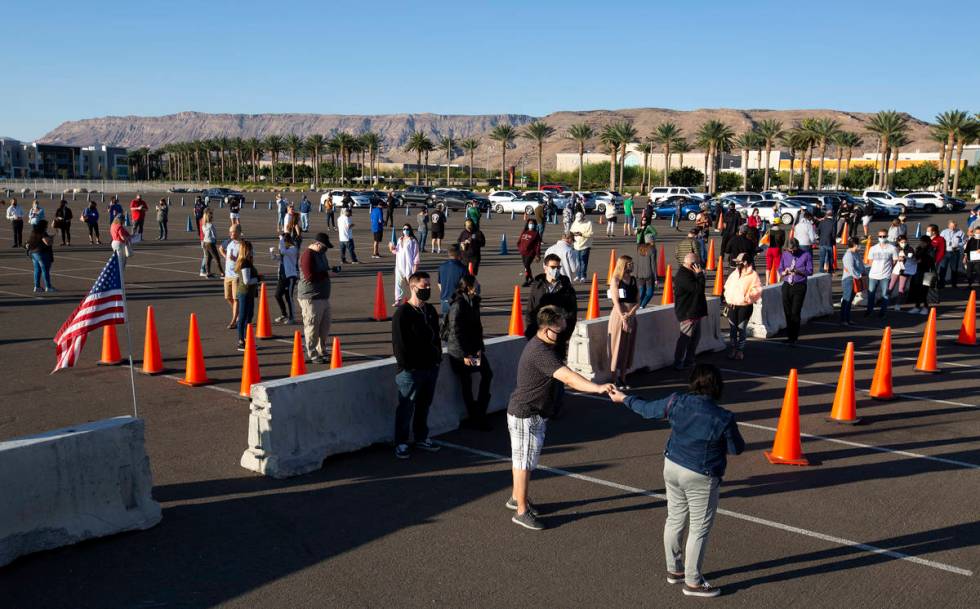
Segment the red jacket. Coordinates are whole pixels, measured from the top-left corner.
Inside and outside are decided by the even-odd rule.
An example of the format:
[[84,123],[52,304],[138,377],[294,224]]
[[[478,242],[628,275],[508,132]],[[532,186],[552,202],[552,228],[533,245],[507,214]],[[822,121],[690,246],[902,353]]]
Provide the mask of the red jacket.
[[521,233],[518,242],[518,249],[522,256],[540,256],[541,237],[540,233],[536,230],[525,229]]
[[932,246],[935,251],[935,263],[938,265],[945,255],[946,251],[946,241],[942,236],[936,235],[931,239]]
[[148,206],[145,200],[137,200],[135,199],[131,201],[130,206],[133,221],[137,221],[141,219],[148,208]]

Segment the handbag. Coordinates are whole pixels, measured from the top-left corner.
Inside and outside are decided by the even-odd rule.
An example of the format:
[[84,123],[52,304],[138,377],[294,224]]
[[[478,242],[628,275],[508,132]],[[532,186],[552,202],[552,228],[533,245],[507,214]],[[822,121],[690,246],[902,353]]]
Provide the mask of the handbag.
[[923,272],[922,279],[922,285],[927,287],[932,286],[936,279],[936,273],[931,271]]

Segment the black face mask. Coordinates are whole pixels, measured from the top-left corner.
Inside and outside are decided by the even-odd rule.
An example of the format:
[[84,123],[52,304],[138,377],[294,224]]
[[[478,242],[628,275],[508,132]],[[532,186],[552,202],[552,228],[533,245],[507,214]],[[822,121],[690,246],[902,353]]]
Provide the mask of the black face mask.
[[431,288],[421,288],[416,291],[417,296],[420,301],[425,302],[430,298],[431,294]]

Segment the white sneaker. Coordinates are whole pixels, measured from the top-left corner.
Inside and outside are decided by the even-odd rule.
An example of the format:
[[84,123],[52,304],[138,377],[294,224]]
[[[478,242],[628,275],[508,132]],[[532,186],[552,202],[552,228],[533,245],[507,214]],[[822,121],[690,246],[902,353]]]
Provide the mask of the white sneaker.
[[894,310],[895,311],[897,312],[901,310],[901,305],[897,304],[893,306]]
[[920,309],[914,307],[906,311],[910,314],[918,314],[920,311]]
[[929,314],[929,310],[928,308],[924,308],[919,311],[920,316],[921,315],[927,315]]

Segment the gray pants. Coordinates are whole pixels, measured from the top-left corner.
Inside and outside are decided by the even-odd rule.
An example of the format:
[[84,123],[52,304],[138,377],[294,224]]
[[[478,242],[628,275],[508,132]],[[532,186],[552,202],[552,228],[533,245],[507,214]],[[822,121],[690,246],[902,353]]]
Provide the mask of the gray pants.
[[[708,537],[717,508],[719,494],[720,478],[703,475],[676,464],[668,458],[664,462],[663,474],[666,487],[668,513],[664,530],[664,542],[667,571],[674,573],[684,572],[686,585],[697,586],[702,583],[702,566]],[[683,551],[681,546],[685,529],[690,524],[686,546]]]

